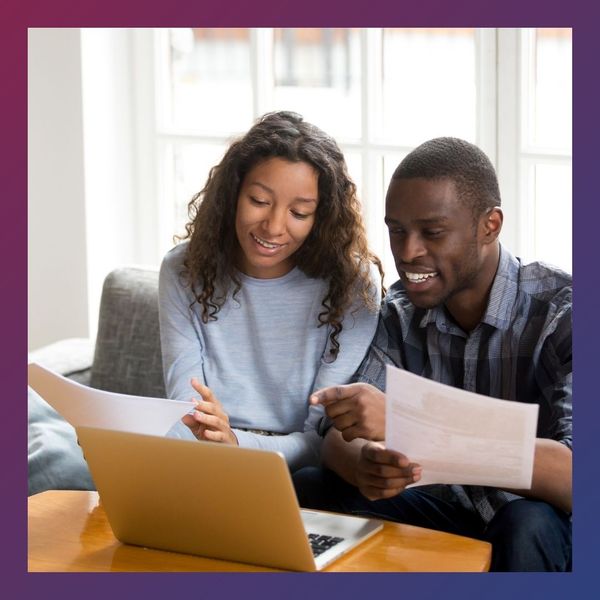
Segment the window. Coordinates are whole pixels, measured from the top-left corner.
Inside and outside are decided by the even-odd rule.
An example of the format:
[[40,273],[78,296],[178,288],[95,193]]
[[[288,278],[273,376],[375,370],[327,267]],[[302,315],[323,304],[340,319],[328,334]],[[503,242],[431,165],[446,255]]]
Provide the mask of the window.
[[[522,32],[521,61],[522,68],[521,149],[520,158],[522,166],[521,195],[530,214],[523,218],[532,224],[529,231],[522,231],[521,249],[525,256],[537,256],[548,262],[559,265],[570,271],[572,258],[571,235],[572,228],[571,193],[572,183],[571,163],[572,149],[572,87],[572,48],[571,29],[536,29]],[[567,236],[567,243],[562,243],[561,236]]]
[[571,271],[571,29],[239,29],[166,29],[134,31],[138,108],[138,149],[152,158],[140,158],[139,180],[156,204],[155,226],[142,232],[146,254],[156,261],[171,246],[173,234],[183,233],[188,200],[204,186],[210,167],[217,163],[232,139],[246,131],[257,117],[270,110],[289,109],[300,113],[336,138],[345,154],[351,174],[358,186],[372,248],[384,259],[387,285],[397,279],[383,221],[385,188],[396,165],[413,147],[432,137],[447,135],[462,137],[480,146],[497,166],[506,220],[501,238],[511,251],[527,260],[541,259]]

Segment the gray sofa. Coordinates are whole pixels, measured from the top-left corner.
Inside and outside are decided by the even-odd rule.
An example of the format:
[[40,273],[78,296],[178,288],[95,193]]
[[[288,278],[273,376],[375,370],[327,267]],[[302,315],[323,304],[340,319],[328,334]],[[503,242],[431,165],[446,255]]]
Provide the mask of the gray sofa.
[[[99,389],[142,396],[165,397],[160,346],[157,293],[158,285],[158,271],[141,268],[129,267],[115,270],[107,276],[103,285],[96,341],[73,339],[57,342],[30,354],[28,358],[79,382]],[[74,429],[36,393],[29,387],[28,392],[28,478],[30,495],[50,489],[96,489],[77,442]]]

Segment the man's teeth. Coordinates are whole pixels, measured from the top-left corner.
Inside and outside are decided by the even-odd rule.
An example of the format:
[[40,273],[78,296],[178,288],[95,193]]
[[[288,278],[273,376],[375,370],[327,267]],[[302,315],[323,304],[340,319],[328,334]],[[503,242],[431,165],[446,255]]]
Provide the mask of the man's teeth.
[[413,273],[405,272],[406,277],[410,282],[415,283],[423,282],[433,277],[437,276],[437,272],[431,273]]
[[262,246],[268,249],[274,249],[280,246],[281,245],[277,244],[270,243],[257,237],[258,236],[252,235],[253,239]]

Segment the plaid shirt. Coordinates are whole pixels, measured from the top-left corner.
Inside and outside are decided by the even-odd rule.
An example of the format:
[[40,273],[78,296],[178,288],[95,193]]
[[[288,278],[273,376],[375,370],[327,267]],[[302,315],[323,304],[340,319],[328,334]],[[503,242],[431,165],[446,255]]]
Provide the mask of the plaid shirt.
[[[443,306],[427,309],[418,309],[410,302],[399,280],[391,287],[383,303],[378,328],[369,351],[353,379],[369,383],[381,390],[385,390],[385,364],[391,364],[442,383],[496,398],[539,404],[538,437],[554,439],[572,448],[572,281],[570,275],[542,263],[524,265],[501,246],[499,266],[491,291],[488,307],[480,324],[468,334],[456,324]],[[429,485],[427,490],[476,510],[487,524],[499,507],[518,496],[490,487]]]

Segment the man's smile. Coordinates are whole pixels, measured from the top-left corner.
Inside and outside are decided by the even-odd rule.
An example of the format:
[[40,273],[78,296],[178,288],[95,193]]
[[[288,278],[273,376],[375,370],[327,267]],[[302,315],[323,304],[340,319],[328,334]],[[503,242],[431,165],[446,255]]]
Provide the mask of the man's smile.
[[438,276],[438,272],[424,273],[416,273],[404,271],[404,275],[409,282],[414,283],[421,283]]

